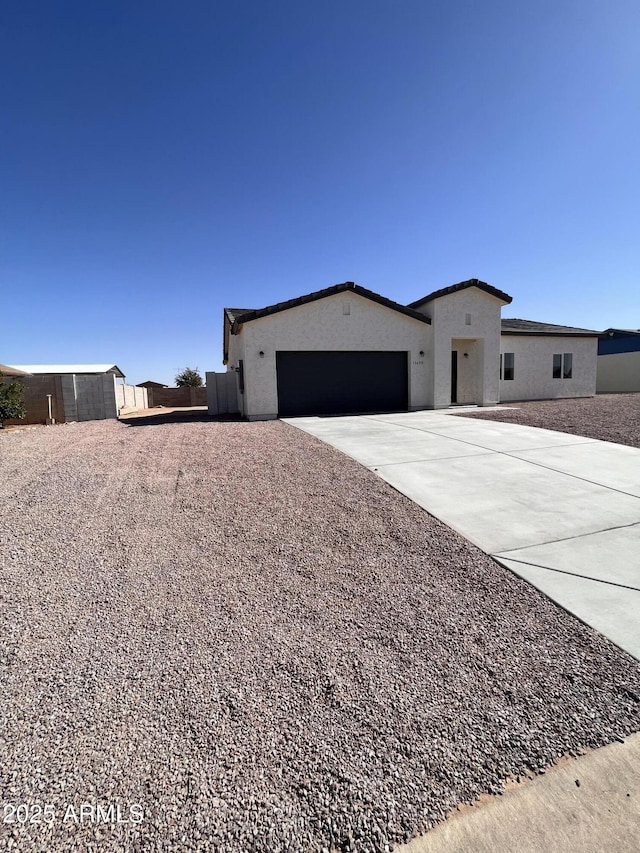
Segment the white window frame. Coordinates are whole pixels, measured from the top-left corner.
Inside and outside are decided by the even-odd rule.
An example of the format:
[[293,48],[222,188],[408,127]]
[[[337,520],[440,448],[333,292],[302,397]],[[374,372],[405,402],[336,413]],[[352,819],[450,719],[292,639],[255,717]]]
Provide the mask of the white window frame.
[[[553,353],[552,377],[553,379],[570,380],[573,378],[573,353],[568,353]],[[556,376],[556,369],[557,359],[559,363],[559,372]]]

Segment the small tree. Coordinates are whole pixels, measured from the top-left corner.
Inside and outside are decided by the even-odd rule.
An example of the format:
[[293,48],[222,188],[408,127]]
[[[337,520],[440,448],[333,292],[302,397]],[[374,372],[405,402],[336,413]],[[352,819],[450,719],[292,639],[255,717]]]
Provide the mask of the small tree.
[[187,367],[175,376],[176,387],[202,387],[204,383],[197,367],[194,369]]
[[15,380],[8,382],[5,381],[3,376],[0,372],[0,428],[2,425],[3,421],[11,419],[23,419],[26,414],[26,410],[23,399],[23,387],[21,383]]

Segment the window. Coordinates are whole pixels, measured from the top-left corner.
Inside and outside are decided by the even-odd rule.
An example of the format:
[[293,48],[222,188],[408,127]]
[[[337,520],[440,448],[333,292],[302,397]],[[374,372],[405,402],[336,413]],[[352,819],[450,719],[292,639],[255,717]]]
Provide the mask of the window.
[[500,355],[500,379],[505,381],[514,380],[514,353],[505,353]]
[[572,379],[572,353],[566,353],[562,354],[553,354],[553,378],[556,379],[562,378],[567,379]]

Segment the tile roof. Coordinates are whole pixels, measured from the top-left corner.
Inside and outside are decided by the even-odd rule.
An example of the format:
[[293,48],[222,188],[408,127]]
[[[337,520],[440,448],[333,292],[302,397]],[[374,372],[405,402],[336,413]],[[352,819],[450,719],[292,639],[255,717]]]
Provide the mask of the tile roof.
[[411,309],[437,298],[461,291],[470,287],[474,287],[495,297],[508,304],[512,302],[512,297],[489,284],[474,278],[457,284],[434,291],[426,296],[409,304]]
[[240,317],[245,314],[255,313],[254,312],[260,309],[234,308],[225,308],[224,311],[225,314],[228,318],[232,326],[236,321],[240,322]]
[[430,324],[431,320],[423,314],[414,310],[411,306],[404,306],[366,289],[352,282],[345,282],[340,284],[299,297],[259,309],[239,309],[225,308],[224,312],[231,325],[231,330],[234,335],[239,325],[266,316],[277,313],[334,295],[349,291],[424,323]]
[[112,373],[121,379],[126,377],[117,366],[113,364],[59,364],[45,365],[13,365],[18,369],[31,374],[93,374]]
[[599,336],[599,332],[586,329],[554,324],[518,319],[502,319],[501,324],[501,328],[502,334],[523,335],[564,336],[570,335],[577,336]]

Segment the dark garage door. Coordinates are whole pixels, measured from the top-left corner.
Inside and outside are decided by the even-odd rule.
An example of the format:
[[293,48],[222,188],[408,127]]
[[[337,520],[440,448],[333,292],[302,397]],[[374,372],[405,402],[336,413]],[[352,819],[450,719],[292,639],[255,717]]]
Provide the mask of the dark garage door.
[[408,406],[407,352],[299,352],[282,351],[276,353],[278,400],[278,412],[280,416],[292,416],[357,413],[406,410]]

